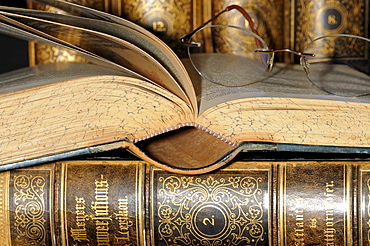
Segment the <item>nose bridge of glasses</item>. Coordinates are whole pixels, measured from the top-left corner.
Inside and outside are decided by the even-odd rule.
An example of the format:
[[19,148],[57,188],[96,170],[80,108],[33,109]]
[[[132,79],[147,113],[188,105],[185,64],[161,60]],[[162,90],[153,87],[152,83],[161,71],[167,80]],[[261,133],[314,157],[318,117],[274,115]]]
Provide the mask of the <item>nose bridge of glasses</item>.
[[199,42],[191,41],[186,41],[188,42],[184,42],[183,45],[185,45],[187,47],[200,47],[203,45]]
[[307,60],[304,56],[301,56],[300,60],[301,68],[302,66],[304,73],[305,71],[306,76],[309,76],[310,74],[309,64]]
[[292,53],[299,56],[304,57],[315,57],[315,54],[313,53],[308,53],[300,52],[288,49],[280,49],[276,50],[270,49],[257,49],[253,52],[261,54],[273,54],[279,52],[287,52]]

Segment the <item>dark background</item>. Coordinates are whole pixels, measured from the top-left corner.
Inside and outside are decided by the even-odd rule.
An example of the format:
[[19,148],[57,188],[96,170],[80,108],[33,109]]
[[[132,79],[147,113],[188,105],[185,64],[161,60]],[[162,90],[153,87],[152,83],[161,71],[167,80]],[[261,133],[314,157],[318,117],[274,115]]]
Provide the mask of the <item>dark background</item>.
[[[28,42],[5,35],[0,34],[0,73],[2,73],[13,70],[23,67],[28,66]],[[26,8],[26,0],[0,0],[0,5],[7,6],[17,7],[21,7]]]

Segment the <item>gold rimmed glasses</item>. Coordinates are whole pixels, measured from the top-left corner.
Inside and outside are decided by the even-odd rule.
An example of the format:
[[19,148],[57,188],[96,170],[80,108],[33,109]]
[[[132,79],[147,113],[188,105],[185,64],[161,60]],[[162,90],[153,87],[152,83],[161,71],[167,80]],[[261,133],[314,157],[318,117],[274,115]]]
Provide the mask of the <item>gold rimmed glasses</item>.
[[[370,65],[369,61],[370,49],[370,39],[359,36],[347,34],[337,34],[321,36],[310,41],[302,52],[285,49],[274,50],[269,48],[265,41],[261,38],[251,18],[243,8],[237,5],[231,5],[195,30],[181,38],[181,42],[187,46],[190,60],[195,69],[201,76],[214,83],[224,86],[245,86],[261,81],[270,76],[273,67],[275,52],[290,52],[300,57],[300,64],[309,81],[316,87],[327,93],[341,96],[358,97],[370,94]],[[229,25],[208,25],[223,13],[234,9],[238,10],[248,22],[250,29]],[[208,46],[203,40],[210,33],[214,38],[211,50]],[[245,41],[241,45],[237,40]]]

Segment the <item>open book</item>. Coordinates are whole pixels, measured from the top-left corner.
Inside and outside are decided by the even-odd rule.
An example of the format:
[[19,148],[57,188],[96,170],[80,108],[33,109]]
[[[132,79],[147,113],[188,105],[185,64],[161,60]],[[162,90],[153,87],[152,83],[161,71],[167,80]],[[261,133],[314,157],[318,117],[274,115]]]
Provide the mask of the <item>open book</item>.
[[243,148],[243,144],[252,142],[289,144],[307,146],[324,146],[370,148],[370,101],[365,98],[345,98],[327,95],[310,84],[302,74],[301,68],[295,65],[277,64],[269,79],[243,87],[221,87],[201,78],[193,69],[188,60],[180,61],[167,45],[146,30],[124,19],[105,13],[62,1],[34,1],[54,6],[72,14],[65,15],[26,9],[0,7],[0,32],[30,41],[53,44],[65,49],[73,50],[86,59],[90,63],[57,63],[27,68],[2,75],[0,79],[0,125],[0,166],[112,143],[129,149],[140,157],[168,170],[182,172],[192,172],[209,171],[222,165]]

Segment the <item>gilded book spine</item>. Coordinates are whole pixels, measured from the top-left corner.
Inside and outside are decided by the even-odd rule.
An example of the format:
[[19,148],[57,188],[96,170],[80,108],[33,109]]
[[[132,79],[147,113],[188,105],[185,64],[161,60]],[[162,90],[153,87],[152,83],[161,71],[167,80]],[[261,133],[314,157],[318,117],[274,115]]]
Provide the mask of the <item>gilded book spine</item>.
[[0,173],[0,245],[178,245],[360,245],[364,245],[370,240],[369,227],[370,162],[340,162],[336,163],[322,162],[237,162],[217,172],[193,176],[169,173],[151,166],[141,161],[67,161],[35,167],[8,171]]
[[368,37],[369,25],[369,0],[303,0],[293,0],[291,3],[291,18],[290,43],[290,47],[301,52],[309,42],[315,38],[323,35],[340,34],[350,34],[360,36]]
[[[242,6],[248,13],[252,19],[255,27],[260,35],[270,48],[283,47],[283,41],[282,35],[284,24],[284,0],[277,0],[273,1],[265,0],[250,0],[228,1],[217,1],[212,1],[210,15],[205,18],[207,20],[219,13],[228,6],[234,4]],[[228,49],[238,53],[247,47],[252,47],[252,53],[256,47],[255,44],[255,40],[251,35],[250,37],[242,36],[238,37],[225,35],[221,35],[213,34],[213,45],[217,46],[229,44],[229,47],[216,47],[222,50]],[[213,24],[218,25],[230,25],[245,28],[251,31],[250,24],[243,16],[235,10],[223,14],[214,21]],[[220,41],[217,39],[227,40],[226,42]]]
[[281,229],[279,233],[282,241],[287,245],[352,245],[353,237],[353,208],[353,198],[352,167],[345,164],[332,165],[324,163],[313,165],[302,165],[286,164],[279,167],[282,179],[279,188],[279,213]]

